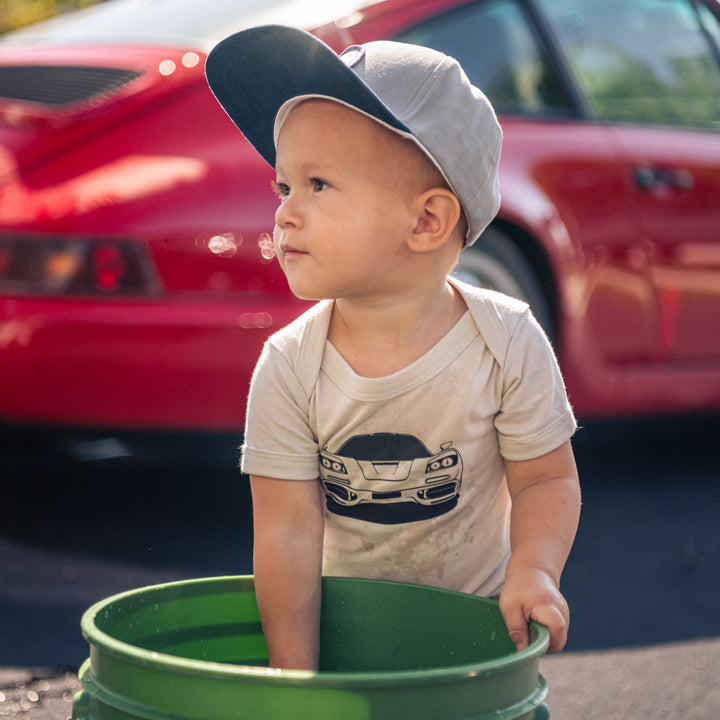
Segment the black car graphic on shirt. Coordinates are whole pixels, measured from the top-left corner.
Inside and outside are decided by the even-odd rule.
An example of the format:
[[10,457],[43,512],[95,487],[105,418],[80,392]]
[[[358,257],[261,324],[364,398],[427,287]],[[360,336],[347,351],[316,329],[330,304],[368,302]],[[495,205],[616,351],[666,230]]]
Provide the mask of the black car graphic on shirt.
[[440,451],[434,454],[417,438],[411,435],[390,433],[376,433],[352,437],[335,452],[330,452],[326,446],[320,453],[320,474],[329,510],[334,513],[375,522],[390,523],[410,522],[436,516],[450,510],[457,504],[462,482],[462,458],[451,442],[442,443]]

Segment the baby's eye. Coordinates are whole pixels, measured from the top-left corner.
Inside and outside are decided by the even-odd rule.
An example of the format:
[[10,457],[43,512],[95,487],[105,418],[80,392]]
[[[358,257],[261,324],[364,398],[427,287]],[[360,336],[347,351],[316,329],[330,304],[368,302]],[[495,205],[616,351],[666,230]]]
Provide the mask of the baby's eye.
[[272,190],[279,199],[284,199],[290,194],[290,189],[288,185],[284,183],[272,180],[271,183]]
[[313,187],[314,192],[321,192],[328,188],[328,183],[318,178],[312,178]]

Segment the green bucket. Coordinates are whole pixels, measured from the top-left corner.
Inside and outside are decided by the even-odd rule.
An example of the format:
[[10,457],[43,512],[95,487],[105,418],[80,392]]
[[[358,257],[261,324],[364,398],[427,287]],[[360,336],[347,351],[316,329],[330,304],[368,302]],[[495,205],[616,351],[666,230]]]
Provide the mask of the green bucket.
[[323,579],[321,634],[321,670],[317,673],[269,669],[251,575],[191,580],[148,587],[120,594],[95,604],[82,617],[82,631],[90,645],[90,657],[79,671],[84,690],[75,697],[72,720],[278,720],[365,720],[374,719],[407,720],[539,720],[548,718],[545,681],[538,672],[540,656],[546,651],[549,638],[546,628],[530,623],[531,645],[524,651],[516,652],[495,601],[430,587],[383,581],[328,577]]

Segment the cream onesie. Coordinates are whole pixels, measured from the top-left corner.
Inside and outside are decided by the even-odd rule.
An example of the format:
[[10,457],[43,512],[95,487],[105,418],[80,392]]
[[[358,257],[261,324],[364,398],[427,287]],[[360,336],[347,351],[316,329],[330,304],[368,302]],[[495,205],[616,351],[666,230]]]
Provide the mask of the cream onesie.
[[251,383],[241,470],[252,475],[321,483],[326,497],[323,574],[395,580],[447,588],[494,598],[500,593],[510,552],[509,533],[510,500],[505,481],[503,459],[528,460],[556,449],[573,435],[576,425],[553,350],[525,303],[453,280],[469,309],[434,347],[412,364],[387,377],[368,378],[357,375],[326,339],[333,301],[322,301],[267,341]]

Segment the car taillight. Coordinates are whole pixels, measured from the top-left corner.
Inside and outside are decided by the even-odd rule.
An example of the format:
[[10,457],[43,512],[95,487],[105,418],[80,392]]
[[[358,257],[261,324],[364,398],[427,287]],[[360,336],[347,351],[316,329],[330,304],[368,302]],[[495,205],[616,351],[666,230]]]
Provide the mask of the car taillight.
[[127,264],[124,260],[121,250],[117,245],[101,245],[93,248],[93,277],[94,285],[103,291],[117,291],[122,285],[123,278],[128,275],[128,268]]
[[119,239],[60,238],[16,235],[18,236],[0,236],[0,290],[7,292],[53,294],[110,296],[115,294],[130,295],[145,295],[158,293],[158,286],[150,260],[144,247],[138,243]]

